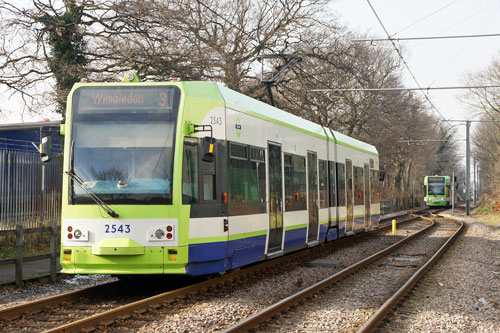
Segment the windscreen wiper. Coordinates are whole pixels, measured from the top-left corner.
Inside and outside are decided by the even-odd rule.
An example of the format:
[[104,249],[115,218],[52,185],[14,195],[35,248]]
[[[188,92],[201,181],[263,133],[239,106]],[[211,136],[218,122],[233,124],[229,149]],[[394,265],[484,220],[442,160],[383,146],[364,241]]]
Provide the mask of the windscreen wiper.
[[109,215],[114,218],[118,218],[119,214],[117,213],[106,204],[92,189],[88,187],[85,183],[74,171],[75,170],[71,170],[67,172],[66,172],[89,196]]
[[70,155],[71,159],[70,164],[70,171],[66,172],[71,178],[73,180],[99,205],[108,215],[114,218],[118,218],[119,214],[117,213],[106,204],[92,189],[87,186],[80,176],[77,175],[74,170],[74,139],[71,144],[70,151]]

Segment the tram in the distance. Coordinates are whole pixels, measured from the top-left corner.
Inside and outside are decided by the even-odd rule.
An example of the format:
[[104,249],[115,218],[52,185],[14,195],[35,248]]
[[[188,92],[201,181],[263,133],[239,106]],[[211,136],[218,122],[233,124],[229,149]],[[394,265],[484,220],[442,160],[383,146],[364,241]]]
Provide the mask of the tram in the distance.
[[451,207],[452,185],[452,180],[450,176],[439,176],[424,176],[424,188],[425,192],[424,201],[425,205],[431,207]]

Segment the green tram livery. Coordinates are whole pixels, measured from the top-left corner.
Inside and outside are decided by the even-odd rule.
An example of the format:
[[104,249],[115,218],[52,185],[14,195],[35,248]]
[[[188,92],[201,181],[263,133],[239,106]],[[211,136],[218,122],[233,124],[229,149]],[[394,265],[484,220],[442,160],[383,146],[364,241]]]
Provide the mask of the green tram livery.
[[452,193],[451,186],[451,176],[439,176],[424,176],[424,185],[425,193],[424,202],[426,206],[433,207],[447,207],[451,206],[451,197]]
[[61,263],[65,274],[177,274],[200,275],[218,273],[377,227],[380,215],[379,160],[375,147],[298,117],[229,89],[220,84],[205,82],[186,82],[140,83],[134,75],[120,83],[76,83],[68,97],[65,131]]

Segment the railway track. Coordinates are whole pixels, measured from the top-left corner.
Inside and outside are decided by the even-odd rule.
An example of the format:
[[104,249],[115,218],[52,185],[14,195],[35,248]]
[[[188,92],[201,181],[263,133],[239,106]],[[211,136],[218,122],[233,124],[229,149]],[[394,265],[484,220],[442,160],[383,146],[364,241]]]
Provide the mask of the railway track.
[[[130,327],[132,321],[137,328],[154,320],[159,309],[171,308],[172,303],[189,295],[195,295],[217,289],[232,284],[254,278],[292,267],[297,266],[296,262],[305,259],[309,260],[315,256],[320,257],[333,246],[347,246],[358,239],[373,237],[390,227],[390,222],[388,225],[372,232],[360,234],[356,237],[346,238],[338,242],[326,244],[286,256],[261,264],[230,273],[223,276],[180,288],[160,293],[158,289],[140,294],[126,295],[119,290],[131,289],[122,281],[53,297],[0,311],[0,331],[38,330],[52,332],[72,332],[84,330],[89,330],[115,323],[115,326]],[[398,217],[401,224],[415,220],[406,216]]]
[[237,332],[249,330],[271,332],[300,331],[350,331],[366,332],[374,330],[391,308],[400,301],[424,273],[434,264],[463,228],[463,224],[442,219],[433,218],[429,227],[341,271],[278,302],[226,329],[225,332]]

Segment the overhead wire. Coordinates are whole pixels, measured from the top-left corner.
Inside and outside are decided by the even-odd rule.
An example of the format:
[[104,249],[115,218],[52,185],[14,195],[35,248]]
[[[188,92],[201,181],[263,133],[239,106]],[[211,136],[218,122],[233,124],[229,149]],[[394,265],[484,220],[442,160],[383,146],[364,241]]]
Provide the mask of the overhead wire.
[[[497,0],[492,3],[484,7],[463,19],[439,32],[437,35],[440,35],[463,23],[464,22],[472,18],[500,2],[500,0]],[[412,47],[410,47],[410,50],[414,49],[427,42],[428,41],[424,41],[422,42],[417,44]]]
[[401,41],[424,40],[448,39],[472,38],[495,37],[500,37],[500,33],[495,33],[491,34],[484,34],[462,35],[436,36],[409,37],[391,38],[393,37],[387,38],[381,38],[359,39],[354,39],[350,42],[372,42],[391,41],[391,40],[399,42]]
[[[408,64],[402,55],[401,52],[392,39],[391,42],[398,55],[401,60],[414,81],[420,90],[425,98],[431,106],[441,117],[444,121],[448,121],[447,120],[430,99],[426,93],[423,90],[421,86],[410,68]],[[382,27],[388,38],[391,39],[390,35],[387,30],[370,1],[371,0],[366,0],[377,19],[379,23]]]
[[420,19],[413,23],[403,28],[397,32],[390,36],[391,38],[408,29],[423,21],[439,12],[444,9],[448,7],[457,2],[458,2],[458,0],[454,0],[446,5],[441,7],[433,12]]
[[[447,65],[441,70],[429,85],[430,86],[445,72],[448,70],[448,69],[454,62],[458,57],[467,47],[471,42],[473,40],[469,38],[460,50],[455,54],[451,60],[447,61]],[[476,33],[483,29],[486,24],[495,16],[500,8],[500,6],[496,8],[496,9],[478,29]]]

